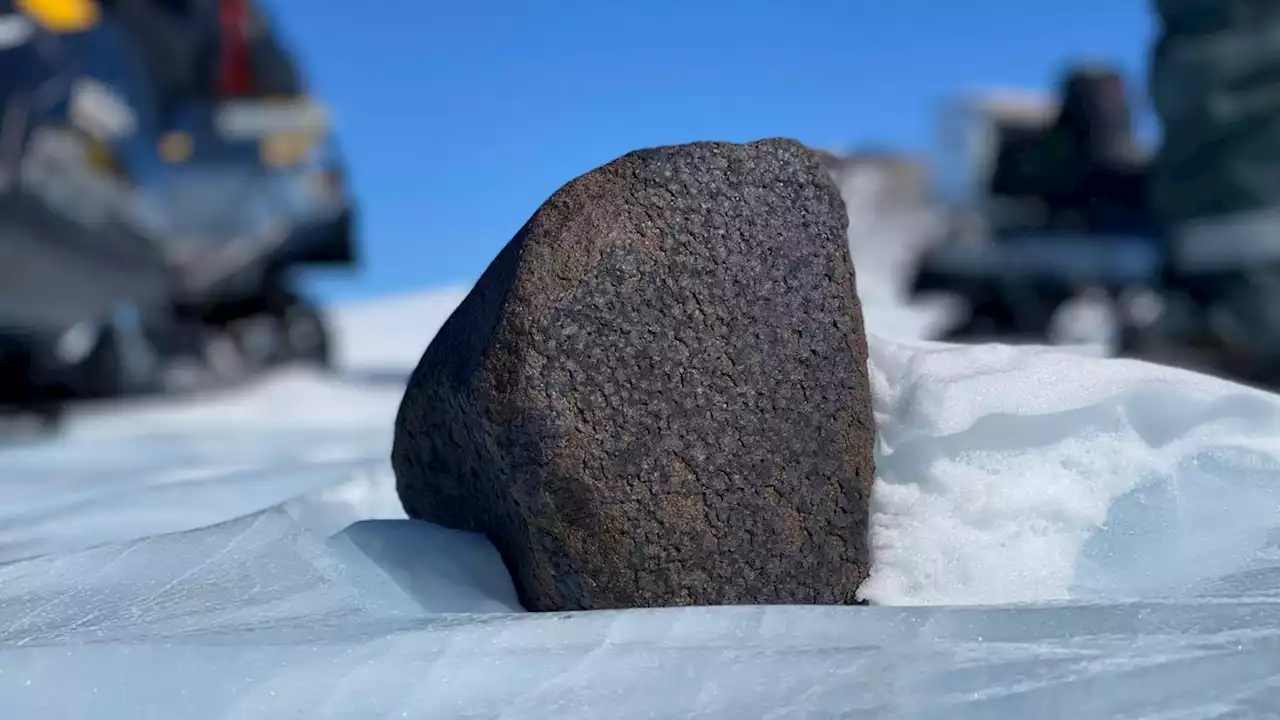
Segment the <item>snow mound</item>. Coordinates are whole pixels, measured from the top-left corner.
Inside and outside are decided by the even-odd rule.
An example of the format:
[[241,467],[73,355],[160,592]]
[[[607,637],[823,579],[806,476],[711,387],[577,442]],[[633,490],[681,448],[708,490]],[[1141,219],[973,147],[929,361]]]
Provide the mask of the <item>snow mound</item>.
[[921,254],[944,238],[947,220],[943,208],[932,201],[930,172],[927,167],[909,156],[890,153],[861,153],[835,159],[829,171],[845,202],[848,225],[848,247],[856,269],[859,294],[863,299],[899,301],[906,295],[906,285]]
[[1197,592],[1242,573],[1272,572],[1280,539],[1280,398],[1216,379],[1135,361],[1089,357],[1054,349],[999,346],[903,345],[873,341],[871,363],[879,436],[873,523],[875,569],[862,591],[869,600],[887,604],[984,604],[1050,600],[1169,596]]
[[339,363],[349,368],[380,369],[403,369],[406,375],[416,366],[423,352],[440,328],[469,291],[470,287],[454,287],[422,293],[415,293],[355,303],[342,307],[334,318],[334,333],[337,339]]

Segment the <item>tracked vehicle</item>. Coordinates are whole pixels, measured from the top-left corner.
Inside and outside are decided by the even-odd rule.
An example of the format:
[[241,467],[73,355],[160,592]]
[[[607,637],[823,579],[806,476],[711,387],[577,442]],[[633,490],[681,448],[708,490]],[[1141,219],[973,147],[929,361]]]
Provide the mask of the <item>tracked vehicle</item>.
[[[1058,97],[995,93],[960,99],[945,111],[944,197],[948,203],[948,238],[921,255],[909,286],[913,297],[942,292],[959,296],[969,304],[968,318],[948,332],[949,339],[1018,339],[1030,341],[1096,341],[1104,338],[1077,337],[1083,330],[1070,327],[1070,312],[1083,300],[1112,316],[1158,282],[1160,254],[1157,232],[1148,212],[1146,193],[1147,152],[1136,140],[1122,78],[1111,69],[1079,66],[1066,73]],[[1115,318],[1102,321],[1102,332],[1115,333]]]
[[297,290],[296,272],[306,265],[356,266],[354,210],[343,162],[324,104],[309,95],[292,59],[259,9],[243,0],[192,2],[149,0],[0,0],[0,404],[15,405],[201,387],[250,376],[287,361],[329,362],[324,315]]

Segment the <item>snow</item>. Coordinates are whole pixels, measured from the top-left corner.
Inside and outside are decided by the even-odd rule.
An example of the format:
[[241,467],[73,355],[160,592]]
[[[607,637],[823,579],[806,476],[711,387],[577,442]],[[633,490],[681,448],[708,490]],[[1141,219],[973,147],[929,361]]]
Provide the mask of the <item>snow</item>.
[[997,346],[915,347],[882,342],[872,345],[873,386],[880,434],[873,522],[875,569],[862,591],[869,600],[885,604],[982,604],[1069,599],[1113,599],[1185,595],[1260,563],[1268,567],[1269,535],[1280,526],[1280,489],[1273,480],[1280,465],[1280,404],[1275,397],[1215,379],[1133,361],[1091,357],[1056,349]]
[[[0,449],[0,706],[14,718],[218,718],[333,717],[526,718],[1055,717],[1250,717],[1280,708],[1280,453],[1280,398],[1202,375],[1102,357],[1096,348],[953,346],[922,340],[948,308],[904,306],[891,282],[864,288],[879,444],[872,524],[874,571],[862,591],[874,606],[686,608],[564,614],[525,614],[498,555],[484,538],[405,519],[387,460],[394,414],[410,368],[466,289],[453,288],[339,308],[342,370],[327,376],[295,370],[225,395],[94,408],[73,419],[64,438]],[[853,248],[864,276],[875,276],[875,248]]]

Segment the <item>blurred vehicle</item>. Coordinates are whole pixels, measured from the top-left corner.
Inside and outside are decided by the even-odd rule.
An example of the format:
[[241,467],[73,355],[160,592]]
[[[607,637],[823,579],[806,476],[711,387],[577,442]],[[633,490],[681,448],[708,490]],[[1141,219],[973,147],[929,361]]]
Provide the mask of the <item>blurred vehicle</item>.
[[1157,301],[1141,316],[1135,314],[1126,325],[1119,354],[1193,368],[1272,390],[1280,389],[1280,182],[1280,46],[1271,41],[1280,29],[1280,17],[1274,3],[1261,4],[1247,0],[1161,0],[1153,5],[1155,24],[1147,68],[1149,98],[1162,134],[1158,157],[1151,167],[1150,200],[1165,229],[1165,259]]
[[329,362],[324,317],[296,290],[293,272],[302,265],[356,265],[352,197],[325,107],[307,93],[294,62],[279,42],[261,8],[242,0],[0,0],[0,365],[0,402],[27,403],[39,398],[105,397],[204,386],[244,377],[287,361]]
[[1156,233],[1146,202],[1147,153],[1137,144],[1123,80],[1113,69],[1080,65],[1067,70],[1057,98],[1015,93],[988,93],[959,99],[944,110],[940,190],[947,207],[946,239],[921,255],[908,288],[913,297],[937,293],[960,295],[969,306],[968,318],[948,332],[948,339],[1010,339],[1074,341],[1096,341],[1062,325],[1064,314],[1079,299],[1100,303],[1107,312],[1127,305],[1157,282],[1160,256]]

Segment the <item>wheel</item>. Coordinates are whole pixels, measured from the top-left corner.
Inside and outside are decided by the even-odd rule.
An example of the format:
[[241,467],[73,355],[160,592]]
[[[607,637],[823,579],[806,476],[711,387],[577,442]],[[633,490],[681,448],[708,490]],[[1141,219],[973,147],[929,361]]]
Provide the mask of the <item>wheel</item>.
[[253,312],[226,324],[224,334],[234,342],[244,372],[250,374],[264,372],[278,366],[298,363],[326,368],[331,365],[331,343],[323,316],[311,303],[295,295],[283,293],[264,300]]
[[111,325],[106,325],[101,331],[91,350],[86,357],[69,370],[71,394],[76,397],[93,398],[116,398],[149,393],[161,389],[162,383],[158,373],[158,363],[152,352],[137,339]]
[[943,334],[939,339],[948,342],[988,342],[1011,338],[1018,330],[1017,316],[1000,295],[985,288],[968,293],[970,307],[966,318]]
[[1056,345],[1088,345],[1105,347],[1111,353],[1120,345],[1124,321],[1116,300],[1101,288],[1088,288],[1063,300],[1051,313],[1047,323],[1046,335],[1049,342]]
[[[20,343],[6,343],[0,350],[0,420],[34,419],[39,430],[53,430],[59,426],[64,412],[65,393],[47,377],[41,375],[36,352],[32,346]],[[8,423],[0,422],[0,427],[7,427]]]
[[242,341],[232,333],[211,330],[204,335],[202,345],[202,356],[212,384],[216,386],[228,386],[238,383],[257,369],[246,355]]
[[332,365],[331,341],[323,316],[315,306],[305,300],[300,299],[285,309],[280,320],[283,353],[287,362],[298,362],[327,369]]

